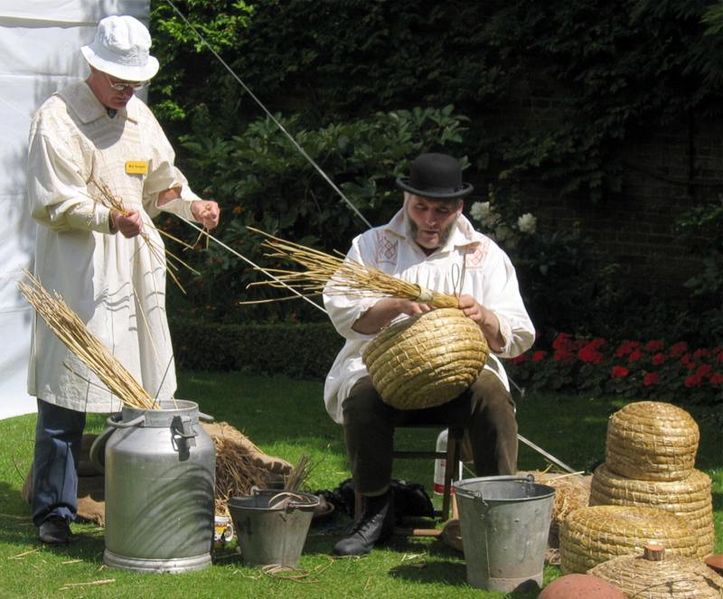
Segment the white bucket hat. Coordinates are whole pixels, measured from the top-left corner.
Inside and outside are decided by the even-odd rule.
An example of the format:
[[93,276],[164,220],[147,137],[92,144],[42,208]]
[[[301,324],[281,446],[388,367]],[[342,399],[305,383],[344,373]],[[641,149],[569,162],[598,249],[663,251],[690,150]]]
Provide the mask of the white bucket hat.
[[159,61],[148,53],[152,42],[148,30],[140,21],[130,16],[109,16],[99,22],[93,42],[81,48],[81,52],[89,64],[99,70],[112,76],[125,81],[149,81],[159,70]]

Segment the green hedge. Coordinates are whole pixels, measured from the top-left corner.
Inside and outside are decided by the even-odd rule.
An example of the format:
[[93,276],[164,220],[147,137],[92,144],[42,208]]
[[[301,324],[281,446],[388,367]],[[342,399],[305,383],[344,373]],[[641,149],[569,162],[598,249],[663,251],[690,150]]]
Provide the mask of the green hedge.
[[222,324],[188,318],[171,318],[170,323],[176,354],[177,369],[219,371],[239,370],[261,374],[281,374],[296,378],[316,379],[325,377],[336,355],[343,345],[343,340],[330,323]]

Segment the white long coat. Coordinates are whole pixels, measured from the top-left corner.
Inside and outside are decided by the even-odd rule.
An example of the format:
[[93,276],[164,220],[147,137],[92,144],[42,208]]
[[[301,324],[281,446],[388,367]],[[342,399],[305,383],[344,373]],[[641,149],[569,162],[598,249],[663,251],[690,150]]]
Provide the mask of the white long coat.
[[[409,232],[408,218],[404,206],[387,225],[371,229],[355,238],[346,258],[379,269],[400,279],[418,284],[427,289],[449,294],[469,294],[497,316],[505,344],[498,357],[513,357],[527,350],[534,343],[535,332],[520,295],[515,270],[505,252],[489,238],[476,231],[468,220],[460,215],[445,245],[428,256],[417,245]],[[324,396],[327,412],[338,424],[343,422],[342,403],[358,380],[368,373],[362,359],[363,350],[375,336],[361,334],[352,329],[353,324],[380,298],[365,298],[324,294],[324,304],[336,329],[347,340],[326,377]],[[492,371],[507,385],[507,379],[502,363],[491,353],[485,368]],[[458,285],[463,278],[461,290]]]
[[[162,207],[191,220],[190,202],[199,198],[188,189],[187,181],[174,164],[174,151],[148,107],[135,96],[112,119],[85,82],[76,82],[47,99],[35,114],[30,130],[28,164],[28,198],[34,219],[38,222],[34,271],[48,291],[56,291],[151,395],[166,400],[175,393],[176,380],[172,348],[165,311],[166,269],[163,241],[150,219],[160,213],[156,203],[159,190],[182,186],[182,197]],[[45,401],[78,411],[109,412],[118,410],[121,404],[100,381],[36,316],[33,328],[28,377],[28,393]],[[142,211],[145,235],[129,239],[109,232],[109,209],[96,201],[100,195],[90,178],[102,182],[127,208]]]

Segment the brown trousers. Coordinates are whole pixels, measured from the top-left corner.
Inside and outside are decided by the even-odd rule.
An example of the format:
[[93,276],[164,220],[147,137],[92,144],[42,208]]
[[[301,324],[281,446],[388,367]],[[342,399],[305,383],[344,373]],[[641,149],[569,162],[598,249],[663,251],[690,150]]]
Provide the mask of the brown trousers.
[[466,426],[465,445],[471,455],[477,476],[515,474],[517,469],[517,425],[515,417],[515,405],[510,394],[493,373],[484,370],[477,380],[460,396],[440,406],[419,410],[398,410],[383,402],[368,376],[358,380],[343,404],[343,422],[346,446],[356,489],[363,494],[375,494],[382,491],[391,483],[394,431],[397,426],[415,424],[430,424]]

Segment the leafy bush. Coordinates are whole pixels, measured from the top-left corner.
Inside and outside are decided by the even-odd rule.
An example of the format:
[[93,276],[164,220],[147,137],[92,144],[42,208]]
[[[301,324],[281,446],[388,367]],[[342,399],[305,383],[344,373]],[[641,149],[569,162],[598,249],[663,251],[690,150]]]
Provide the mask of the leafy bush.
[[171,318],[170,323],[176,354],[176,364],[179,369],[218,371],[243,371],[261,374],[283,374],[294,378],[313,379],[324,379],[344,341],[330,323],[220,324],[197,319]]
[[[718,95],[723,58],[722,11],[713,3],[638,0],[631,2],[509,0],[505,2],[390,0],[350,0],[309,4],[309,0],[176,0],[177,7],[270,110],[298,115],[305,126],[316,127],[336,121],[364,118],[381,110],[453,104],[471,117],[475,135],[468,138],[464,152],[490,168],[491,179],[502,175],[514,183],[525,177],[548,181],[566,193],[594,200],[621,188],[622,150],[630,140],[639,140],[673,122],[685,122],[693,115],[721,113]],[[197,127],[217,133],[242,131],[248,121],[259,114],[259,107],[165,2],[155,2],[151,14],[155,51],[164,66],[151,93],[162,120],[175,120],[186,133],[197,116]]]
[[[207,181],[206,197],[215,197],[223,207],[222,226],[213,234],[227,245],[261,267],[279,268],[285,266],[264,257],[259,247],[262,238],[249,232],[246,227],[254,227],[270,234],[330,252],[346,252],[353,238],[369,226],[339,195],[268,117],[251,123],[241,135],[230,138],[197,135],[185,138],[183,144],[190,156],[187,171],[195,172],[194,179]],[[385,223],[401,206],[401,193],[394,184],[395,178],[407,170],[407,162],[422,152],[442,146],[452,153],[461,144],[467,119],[449,106],[441,109],[419,109],[376,114],[368,118],[341,124],[332,124],[316,130],[303,129],[296,118],[276,117],[304,149],[308,156],[326,172],[333,173],[335,183],[352,206],[371,224]],[[301,301],[238,306],[240,300],[278,299],[290,293],[261,287],[247,288],[250,283],[269,280],[226,250],[212,244],[204,252],[205,264],[198,268],[202,275],[187,283],[188,301],[195,309],[217,320],[238,321],[250,319],[304,321],[319,320],[321,312]]]

